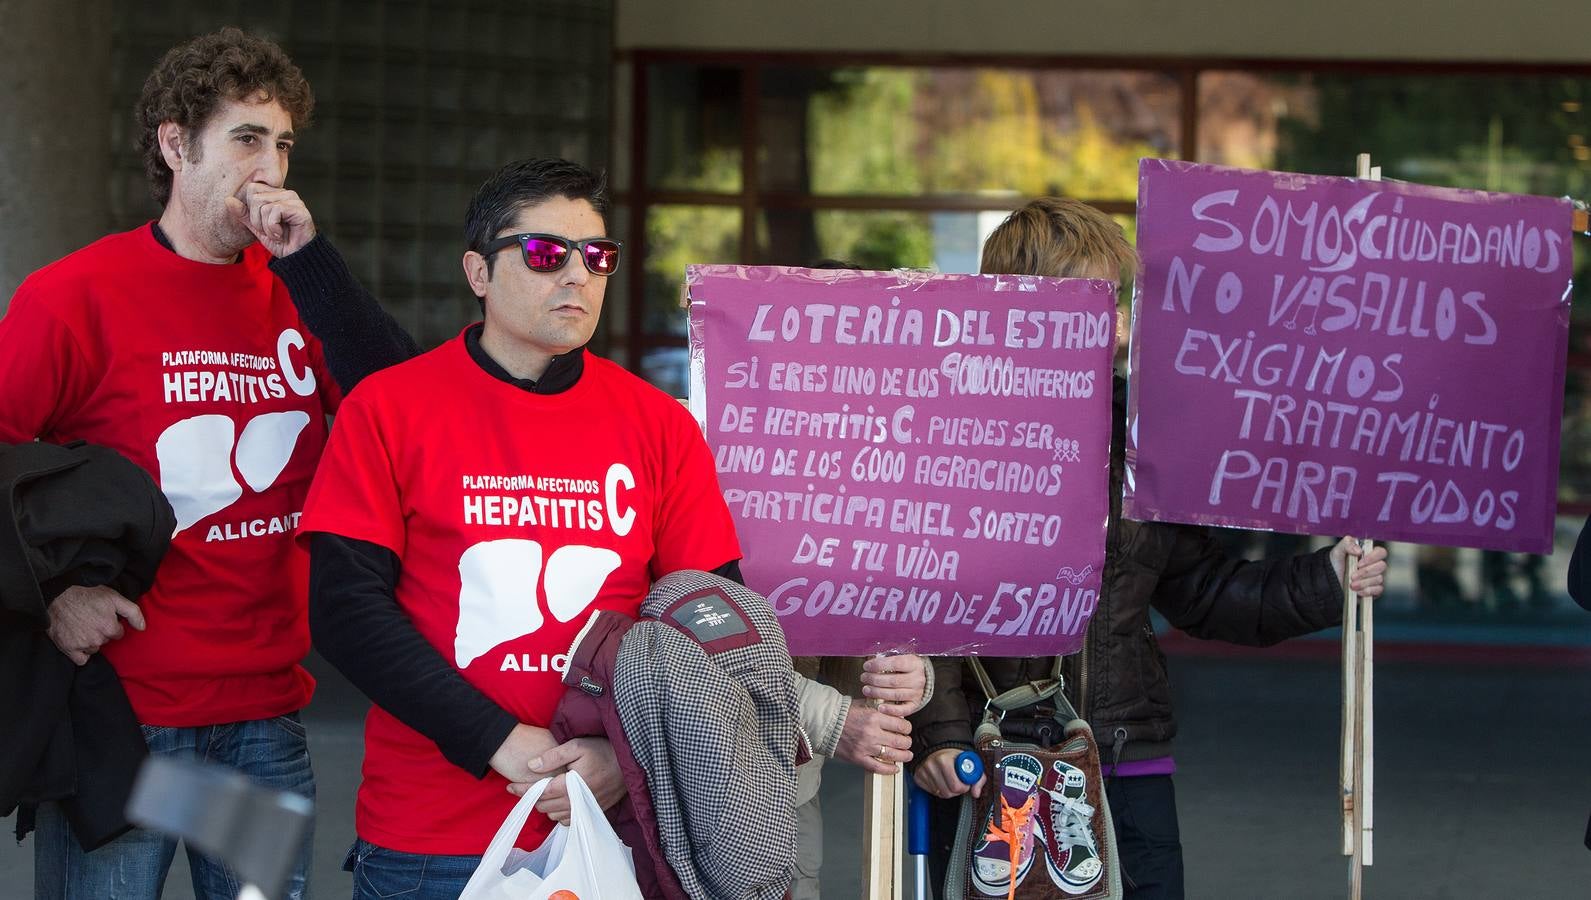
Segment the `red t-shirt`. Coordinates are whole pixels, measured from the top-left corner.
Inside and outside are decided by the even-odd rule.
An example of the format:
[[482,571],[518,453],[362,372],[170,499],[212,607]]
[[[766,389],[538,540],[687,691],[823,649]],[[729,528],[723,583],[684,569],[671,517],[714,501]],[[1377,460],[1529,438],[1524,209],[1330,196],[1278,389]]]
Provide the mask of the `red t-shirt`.
[[102,651],[118,672],[141,723],[184,727],[265,718],[301,709],[310,699],[314,681],[299,665],[309,648],[306,608],[307,561],[291,537],[326,436],[326,415],[337,406],[337,392],[316,342],[303,326],[282,282],[268,270],[269,252],[254,244],[235,265],[191,261],[160,245],[148,225],[103,239],[34,273],[20,286],[0,324],[0,442],[87,440],[119,451],[152,474],[177,513],[178,530],[151,589],[140,601],[148,627],[106,644]]
[[[423,636],[473,685],[523,723],[546,727],[564,690],[560,673],[573,640],[593,610],[608,609],[634,615],[653,580],[676,569],[717,567],[740,556],[731,518],[718,488],[714,465],[697,425],[680,404],[612,363],[587,353],[582,376],[569,391],[549,395],[532,393],[491,376],[470,357],[462,335],[428,354],[368,377],[343,405],[305,508],[300,534],[324,532],[389,547],[402,561],[395,598]],[[514,802],[501,775],[474,776],[446,761],[435,743],[375,706],[366,720],[364,774],[355,814],[358,834],[371,843],[410,854],[482,854]],[[522,837],[532,847],[551,825],[538,815]]]

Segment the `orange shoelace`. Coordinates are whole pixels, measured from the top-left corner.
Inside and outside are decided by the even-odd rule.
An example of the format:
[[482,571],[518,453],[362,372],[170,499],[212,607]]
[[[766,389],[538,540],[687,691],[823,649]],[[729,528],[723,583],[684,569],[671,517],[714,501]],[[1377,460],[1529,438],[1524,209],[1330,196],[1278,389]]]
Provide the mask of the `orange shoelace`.
[[1022,831],[1029,824],[1036,800],[1036,795],[1031,795],[1021,807],[1014,808],[1008,805],[1003,796],[1000,799],[1000,816],[991,818],[985,841],[1003,841],[1008,844],[1010,855],[1009,886],[1007,900],[1014,900],[1014,893],[1017,885],[1018,865],[1021,851]]

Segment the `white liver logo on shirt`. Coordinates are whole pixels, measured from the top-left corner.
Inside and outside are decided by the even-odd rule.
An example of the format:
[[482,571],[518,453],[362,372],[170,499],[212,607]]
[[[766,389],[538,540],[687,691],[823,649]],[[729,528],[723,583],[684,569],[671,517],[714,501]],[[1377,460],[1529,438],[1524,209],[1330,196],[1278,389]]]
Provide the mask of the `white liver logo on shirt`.
[[166,428],[155,443],[161,487],[176,514],[176,534],[239,500],[244,493],[232,467],[253,492],[261,492],[273,485],[290,460],[298,438],[311,419],[303,410],[262,414],[248,421],[239,436],[232,418],[212,413],[183,419]]
[[454,659],[460,670],[499,644],[534,633],[546,622],[537,600],[537,582],[543,582],[549,612],[560,622],[568,622],[581,614],[595,599],[611,573],[620,565],[620,556],[610,549],[571,544],[555,549],[543,564],[543,548],[536,540],[504,539],[474,544],[463,553],[459,562],[461,584]]

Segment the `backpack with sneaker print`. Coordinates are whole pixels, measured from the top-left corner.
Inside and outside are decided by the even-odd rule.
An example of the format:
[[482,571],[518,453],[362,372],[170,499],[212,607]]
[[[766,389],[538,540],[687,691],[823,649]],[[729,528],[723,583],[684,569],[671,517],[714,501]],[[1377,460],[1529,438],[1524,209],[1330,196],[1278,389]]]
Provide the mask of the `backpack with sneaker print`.
[[975,732],[974,745],[985,765],[986,779],[980,800],[964,796],[945,886],[946,900],[1120,900],[1122,889],[1112,821],[1101,777],[1098,748],[1089,725],[1079,718],[1063,694],[1059,657],[1051,677],[996,695],[991,681],[976,657],[967,660],[988,698],[984,719]]

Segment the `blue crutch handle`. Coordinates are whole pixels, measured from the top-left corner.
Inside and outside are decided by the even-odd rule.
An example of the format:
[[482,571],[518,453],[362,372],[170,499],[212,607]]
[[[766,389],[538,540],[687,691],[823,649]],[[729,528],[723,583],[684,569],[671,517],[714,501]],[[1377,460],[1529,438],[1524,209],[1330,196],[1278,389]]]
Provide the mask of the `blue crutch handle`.
[[968,750],[961,753],[955,758],[955,768],[957,776],[963,784],[971,785],[976,783],[984,774],[984,766],[981,758],[976,752]]

